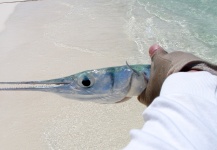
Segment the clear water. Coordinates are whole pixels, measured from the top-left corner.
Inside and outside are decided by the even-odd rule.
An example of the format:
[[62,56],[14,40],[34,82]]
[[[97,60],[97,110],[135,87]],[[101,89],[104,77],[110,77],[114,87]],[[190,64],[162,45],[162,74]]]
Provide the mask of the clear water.
[[135,0],[131,7],[131,9],[129,12],[128,33],[136,42],[138,46],[138,50],[142,52],[146,50],[148,46],[154,43],[158,43],[162,46],[169,51],[180,50],[184,51],[191,52],[199,56],[216,63],[217,61],[217,53],[216,49],[217,43],[217,25],[216,27],[217,19],[217,1],[213,0],[174,0],[170,1],[166,0]]

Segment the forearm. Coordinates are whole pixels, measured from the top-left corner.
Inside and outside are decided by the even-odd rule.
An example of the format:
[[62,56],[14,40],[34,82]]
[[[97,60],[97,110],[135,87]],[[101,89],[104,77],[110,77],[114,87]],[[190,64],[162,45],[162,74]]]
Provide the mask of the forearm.
[[193,72],[191,73],[177,73],[170,76],[167,79],[164,83],[159,97],[155,99],[151,105],[144,111],[143,115],[145,120],[145,124],[141,130],[132,130],[131,133],[132,139],[126,149],[137,149],[135,150],[144,149],[152,150],[167,149],[199,149],[203,150],[206,149],[213,150],[217,148],[217,130],[216,132],[217,124],[217,119],[215,119],[217,116],[217,90],[216,92],[217,84],[217,77],[212,75],[207,72]]

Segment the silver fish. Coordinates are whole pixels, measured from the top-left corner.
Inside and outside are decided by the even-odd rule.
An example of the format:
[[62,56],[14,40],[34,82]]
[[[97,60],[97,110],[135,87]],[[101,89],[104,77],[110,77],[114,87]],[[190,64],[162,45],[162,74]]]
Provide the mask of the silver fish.
[[0,91],[35,91],[52,92],[71,99],[75,99],[83,101],[91,101],[99,103],[115,103],[123,101],[129,99],[134,96],[138,96],[146,87],[150,74],[150,65],[130,65],[126,64],[128,65],[113,67],[91,70],[84,71],[76,74],[61,78],[49,80],[37,81],[12,82],[0,82]]

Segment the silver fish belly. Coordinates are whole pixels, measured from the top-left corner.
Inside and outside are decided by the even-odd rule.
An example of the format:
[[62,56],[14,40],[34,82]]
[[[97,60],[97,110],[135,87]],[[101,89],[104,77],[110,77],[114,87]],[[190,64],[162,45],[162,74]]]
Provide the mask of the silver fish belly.
[[76,74],[61,78],[49,80],[37,81],[10,82],[0,82],[0,91],[35,91],[52,92],[60,95],[67,98],[80,100],[83,101],[90,101],[100,103],[115,103],[125,100],[123,99],[128,99],[134,96],[138,96],[146,87],[148,80],[150,76],[150,65],[127,65],[129,64],[123,66],[111,67],[99,69],[91,70],[84,71]]

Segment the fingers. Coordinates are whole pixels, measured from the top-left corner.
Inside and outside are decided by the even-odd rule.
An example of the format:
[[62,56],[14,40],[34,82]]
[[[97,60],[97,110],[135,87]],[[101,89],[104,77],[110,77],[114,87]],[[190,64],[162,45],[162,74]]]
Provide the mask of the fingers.
[[166,77],[167,71],[168,66],[170,66],[170,61],[168,61],[164,58],[168,53],[160,46],[156,44],[154,45],[152,45],[149,49],[149,54],[152,60],[151,67],[150,80],[149,78],[148,84],[145,90],[137,97],[139,101],[147,106],[151,104],[154,99],[155,98],[159,95],[161,88],[163,82]]
[[161,55],[167,54],[167,53],[162,47],[157,44],[152,45],[149,49],[149,55],[151,58],[153,62],[153,59],[156,54],[160,56]]
[[155,44],[153,45],[149,48],[149,56],[152,57],[153,57],[156,52],[156,51],[161,50],[162,50],[164,49],[157,44]]

